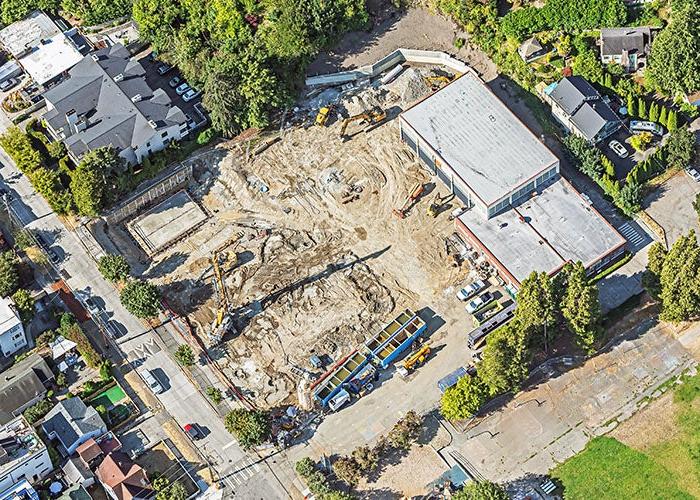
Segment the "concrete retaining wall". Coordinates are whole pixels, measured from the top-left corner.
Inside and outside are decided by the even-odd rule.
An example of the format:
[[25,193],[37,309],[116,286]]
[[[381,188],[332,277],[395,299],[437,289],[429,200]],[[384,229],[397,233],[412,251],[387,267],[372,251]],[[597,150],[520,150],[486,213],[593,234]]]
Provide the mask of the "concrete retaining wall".
[[371,65],[352,70],[324,75],[315,76],[307,78],[305,82],[308,87],[318,87],[339,85],[356,81],[365,78],[372,78],[390,69],[396,65],[405,62],[420,64],[430,64],[447,66],[458,73],[472,72],[474,75],[478,76],[471,67],[444,52],[409,49],[398,49]]

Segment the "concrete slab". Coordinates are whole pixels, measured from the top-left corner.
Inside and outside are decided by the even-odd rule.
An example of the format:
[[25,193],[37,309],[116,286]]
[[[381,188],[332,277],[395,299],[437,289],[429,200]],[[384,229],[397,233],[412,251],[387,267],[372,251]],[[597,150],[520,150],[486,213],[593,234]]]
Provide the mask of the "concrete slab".
[[700,184],[689,177],[685,172],[681,171],[651,193],[645,198],[643,206],[649,214],[653,218],[664,228],[669,245],[673,243],[680,236],[687,233],[689,229],[698,229],[698,218],[692,206],[692,202],[700,191]]
[[207,216],[204,212],[192,199],[185,190],[178,192],[127,224],[128,230],[147,254],[151,256],[182,236],[192,231],[206,220]]

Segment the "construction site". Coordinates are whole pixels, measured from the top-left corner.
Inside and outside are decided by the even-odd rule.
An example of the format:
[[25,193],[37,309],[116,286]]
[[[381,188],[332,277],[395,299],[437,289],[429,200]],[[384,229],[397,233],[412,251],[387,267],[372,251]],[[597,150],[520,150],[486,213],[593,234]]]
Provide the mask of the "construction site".
[[400,139],[396,117],[404,109],[454,79],[455,72],[442,66],[404,65],[387,84],[375,78],[348,85],[312,89],[286,118],[280,132],[263,134],[252,130],[195,159],[187,188],[165,196],[128,219],[110,225],[106,231],[113,246],[130,261],[132,268],[161,286],[170,308],[188,319],[228,378],[263,407],[296,403],[298,382],[307,374],[318,375],[353,351],[406,308],[417,310],[428,307],[450,324],[468,332],[469,322],[462,308],[454,303],[453,287],[477,276],[465,259],[467,250],[456,233],[452,213],[461,206],[442,183],[436,184]]

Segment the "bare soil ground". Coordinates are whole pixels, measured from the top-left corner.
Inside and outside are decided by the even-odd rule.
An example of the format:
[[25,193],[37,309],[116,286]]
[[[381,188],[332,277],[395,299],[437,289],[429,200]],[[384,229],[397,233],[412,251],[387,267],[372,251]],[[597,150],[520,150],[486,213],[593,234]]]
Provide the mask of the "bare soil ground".
[[[341,118],[333,117],[328,127],[294,126],[285,130],[281,139],[257,154],[250,153],[270,138],[262,136],[249,143],[232,140],[196,165],[192,196],[210,216],[206,223],[147,262],[144,275],[163,285],[168,302],[174,310],[186,314],[204,339],[211,330],[218,305],[211,262],[214,249],[237,255],[238,263],[223,263],[228,296],[239,314],[238,335],[226,339],[216,354],[220,364],[235,385],[245,388],[260,405],[273,406],[293,402],[300,368],[310,370],[309,357],[314,354],[340,359],[406,307],[415,309],[455,300],[443,292],[468,277],[469,267],[454,268],[446,250],[445,238],[455,233],[447,214],[458,205],[447,201],[436,219],[425,210],[436,194],[447,195],[444,185],[435,186],[400,140],[395,118],[400,110],[430,91],[423,78],[432,68],[410,68],[386,90],[364,88],[334,96],[346,116],[378,104],[388,111],[389,120],[368,132],[355,121],[347,129],[354,137],[344,142],[339,136]],[[425,192],[403,221],[392,214],[418,182],[425,186]],[[308,109],[295,115],[314,114],[318,104],[306,103]],[[464,315],[460,307],[447,307],[454,315]],[[120,239],[119,230],[109,230],[114,241]],[[122,238],[118,246],[130,244]]]
[[609,435],[629,446],[643,452],[660,443],[673,439],[679,434],[679,430],[676,419],[678,409],[673,400],[673,392],[668,390],[665,394],[649,403],[646,407],[633,416],[616,427]]

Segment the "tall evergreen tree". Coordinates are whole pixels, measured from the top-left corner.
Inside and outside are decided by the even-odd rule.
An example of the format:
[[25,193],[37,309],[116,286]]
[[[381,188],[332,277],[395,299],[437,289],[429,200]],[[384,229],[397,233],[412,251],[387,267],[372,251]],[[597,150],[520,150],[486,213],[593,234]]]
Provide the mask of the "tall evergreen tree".
[[668,113],[667,123],[666,128],[671,132],[677,129],[678,127],[678,118],[677,113],[675,110],[671,109]]
[[637,102],[633,93],[629,93],[627,99],[627,111],[629,116],[632,117],[636,117],[637,115]]
[[653,122],[658,122],[659,118],[659,107],[657,103],[656,102],[652,102],[652,103],[649,110],[649,120]]
[[647,117],[647,111],[646,102],[644,98],[643,97],[639,97],[638,102],[638,109],[637,114],[640,119],[645,120]]
[[647,268],[642,278],[643,285],[650,295],[658,299],[661,291],[660,278],[667,252],[663,245],[656,241],[649,249],[648,254],[648,259]]
[[574,335],[577,344],[588,352],[592,352],[595,341],[601,336],[602,330],[600,325],[601,317],[597,286],[589,284],[583,264],[579,261],[573,267],[569,275],[566,293],[561,307],[563,315],[569,328]]
[[660,318],[666,321],[677,322],[688,320],[696,316],[700,308],[700,251],[694,230],[690,230],[688,234],[680,237],[673,245],[664,259],[660,279],[662,310]]
[[660,113],[658,121],[661,125],[666,126],[667,124],[667,117],[668,111],[666,107],[662,105],[660,111]]
[[530,358],[528,348],[528,338],[517,317],[509,323],[493,332],[488,336],[479,370],[482,380],[488,385],[490,394],[495,395],[518,389],[522,381],[527,377]]

